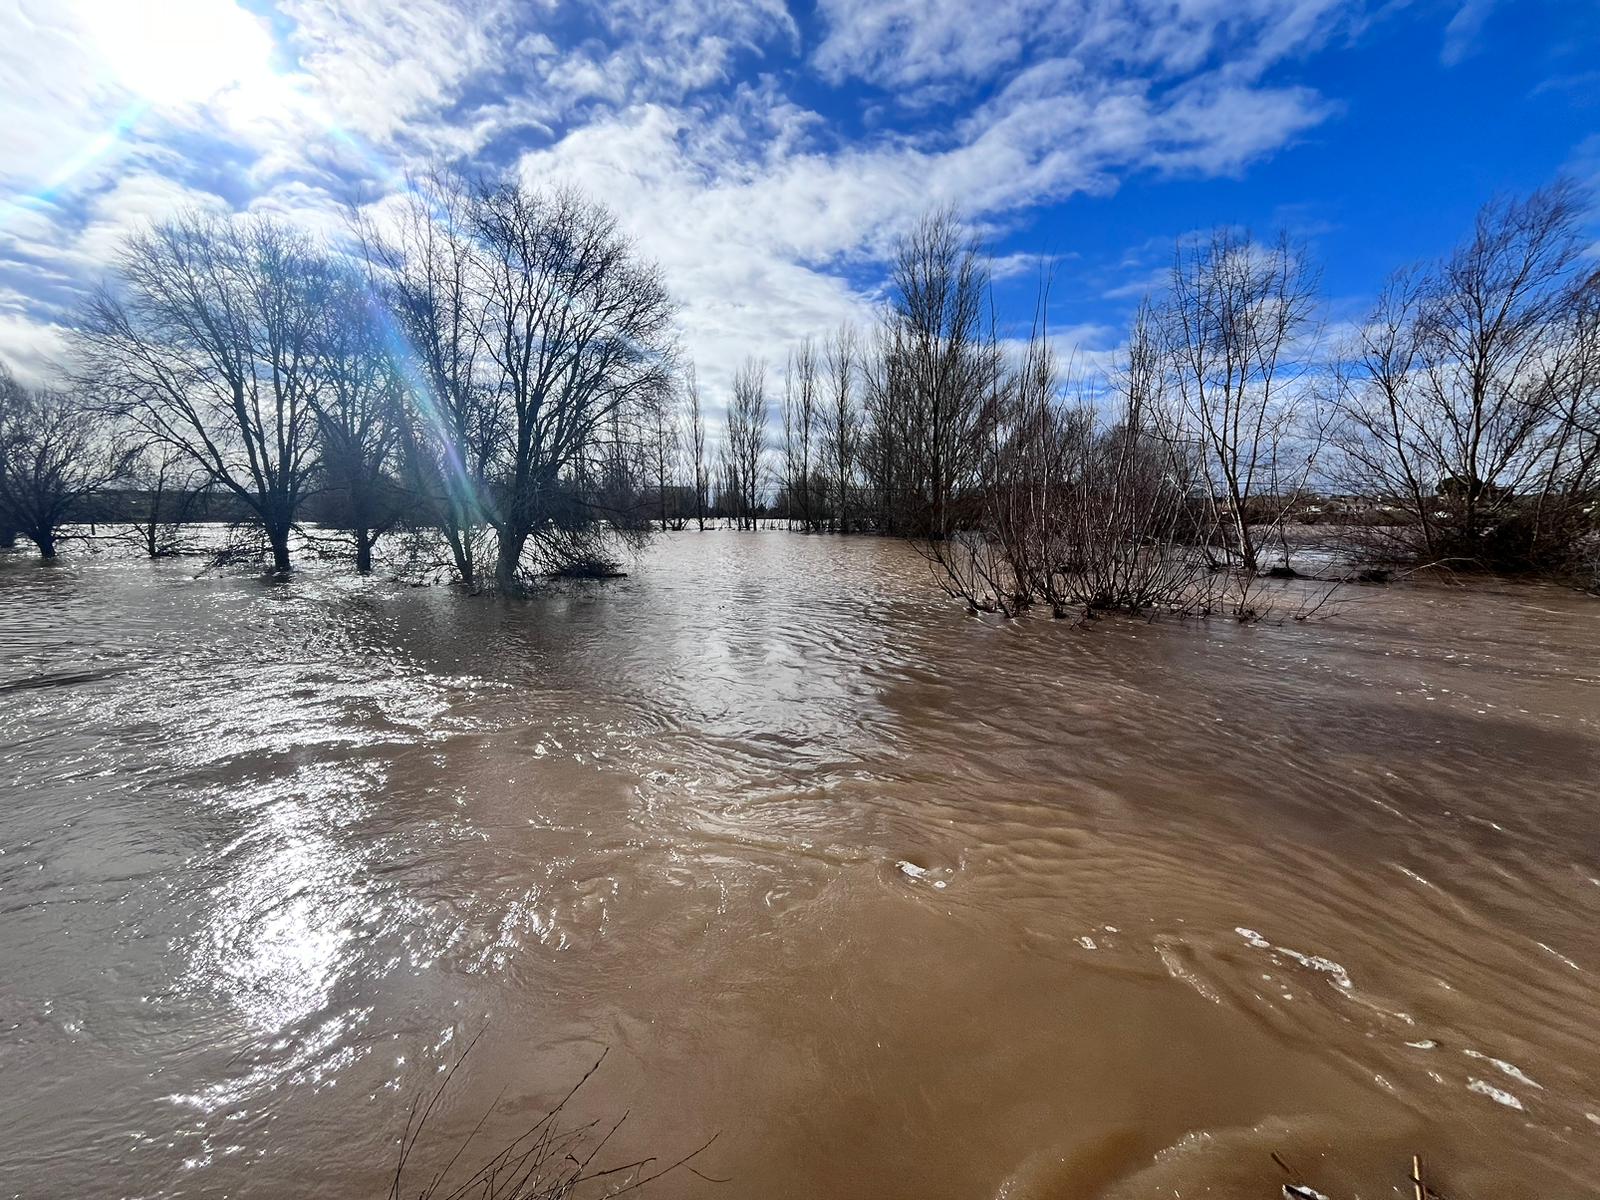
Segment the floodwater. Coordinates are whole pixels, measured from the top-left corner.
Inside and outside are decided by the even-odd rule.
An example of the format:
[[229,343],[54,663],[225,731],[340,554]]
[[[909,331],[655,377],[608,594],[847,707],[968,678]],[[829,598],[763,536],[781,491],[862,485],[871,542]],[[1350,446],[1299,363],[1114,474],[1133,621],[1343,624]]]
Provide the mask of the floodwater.
[[476,1037],[419,1140],[412,1196],[488,1112],[463,1162],[512,1138],[606,1055],[562,1120],[624,1122],[593,1165],[701,1155],[648,1187],[649,1196],[910,1198],[1269,1197],[1287,1179],[1271,1152],[1331,1198],[1405,1196],[1412,1152],[1450,1199],[1577,1196],[1600,1189],[1600,603],[1552,588],[1352,590],[1330,619],[1304,624],[981,621],[934,593],[914,552],[881,540],[720,532],[663,538],[625,578],[509,604],[355,578],[315,564],[284,585],[108,556],[0,562],[0,1196],[386,1196],[407,1111]]

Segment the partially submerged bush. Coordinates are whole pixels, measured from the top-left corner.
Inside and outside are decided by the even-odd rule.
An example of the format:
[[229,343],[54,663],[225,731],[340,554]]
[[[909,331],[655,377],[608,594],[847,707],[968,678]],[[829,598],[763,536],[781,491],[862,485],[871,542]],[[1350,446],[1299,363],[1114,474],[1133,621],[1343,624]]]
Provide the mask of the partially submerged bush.
[[1118,381],[1119,394],[1109,420],[1087,404],[1072,405],[1063,396],[1052,354],[1040,336],[1031,341],[1019,370],[997,387],[988,409],[983,485],[964,498],[965,531],[930,543],[927,551],[946,590],[976,609],[1014,614],[1041,601],[1058,617],[1073,611],[1209,611],[1216,601],[1217,583],[1203,550],[1206,514],[1194,498],[1203,477],[1195,460],[1163,424],[1159,347],[1147,313],[1141,313],[1130,341],[1128,362]]

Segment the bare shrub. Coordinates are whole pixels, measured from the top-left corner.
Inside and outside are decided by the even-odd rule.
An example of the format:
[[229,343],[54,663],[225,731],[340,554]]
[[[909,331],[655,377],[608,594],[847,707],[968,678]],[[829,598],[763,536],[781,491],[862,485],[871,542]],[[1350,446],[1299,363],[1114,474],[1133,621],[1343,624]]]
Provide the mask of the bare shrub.
[[1041,601],[1058,617],[1074,612],[1203,612],[1216,603],[1216,586],[1204,560],[1193,548],[1197,487],[1204,475],[1162,418],[1164,403],[1159,341],[1147,309],[1141,310],[1107,415],[1066,397],[1052,352],[1037,325],[1018,362],[989,397],[982,485],[973,498],[977,514],[956,537],[929,540],[924,547],[944,588],[974,608],[1013,615]]

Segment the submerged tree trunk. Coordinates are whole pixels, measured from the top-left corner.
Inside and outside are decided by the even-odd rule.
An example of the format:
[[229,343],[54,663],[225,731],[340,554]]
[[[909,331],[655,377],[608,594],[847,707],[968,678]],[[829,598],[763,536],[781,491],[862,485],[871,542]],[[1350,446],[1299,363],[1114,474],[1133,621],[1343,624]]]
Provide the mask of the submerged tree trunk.
[[289,529],[286,525],[271,524],[266,529],[272,555],[272,570],[274,574],[287,574],[292,570],[288,545]]
[[475,514],[469,513],[465,505],[452,498],[444,503],[435,525],[448,545],[459,585],[470,594],[476,594],[482,585],[472,523]]
[[527,535],[523,533],[500,532],[496,560],[496,588],[504,594],[511,594],[519,590],[518,572]]
[[1233,525],[1240,565],[1245,574],[1253,576],[1259,573],[1259,553],[1242,502],[1236,499],[1232,507]]
[[363,575],[370,574],[372,570],[372,549],[375,539],[370,530],[363,528],[359,528],[354,531],[356,541],[355,556],[356,570]]
[[54,559],[57,555],[56,537],[53,529],[46,528],[30,532],[29,537],[35,542],[41,558],[47,560]]
[[8,525],[0,524],[0,549],[15,549],[18,534],[16,530]]

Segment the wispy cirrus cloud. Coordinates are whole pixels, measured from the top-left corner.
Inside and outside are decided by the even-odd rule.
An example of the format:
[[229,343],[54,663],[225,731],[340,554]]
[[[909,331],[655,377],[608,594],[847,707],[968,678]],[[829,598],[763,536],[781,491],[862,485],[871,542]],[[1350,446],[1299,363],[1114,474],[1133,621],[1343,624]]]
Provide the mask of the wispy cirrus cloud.
[[1440,54],[1441,62],[1447,66],[1458,65],[1477,50],[1482,31],[1495,6],[1496,0],[1463,0],[1446,26]]
[[855,78],[893,88],[958,81],[980,85],[1030,59],[1053,58],[1072,61],[1088,76],[1142,75],[1148,78],[1190,74],[1211,65],[1235,75],[1254,75],[1286,56],[1319,46],[1348,29],[1365,11],[1361,0],[1190,0],[1176,5],[1165,0],[995,0],[978,12],[961,0],[822,0],[828,33],[812,57],[820,70],[833,80]]

